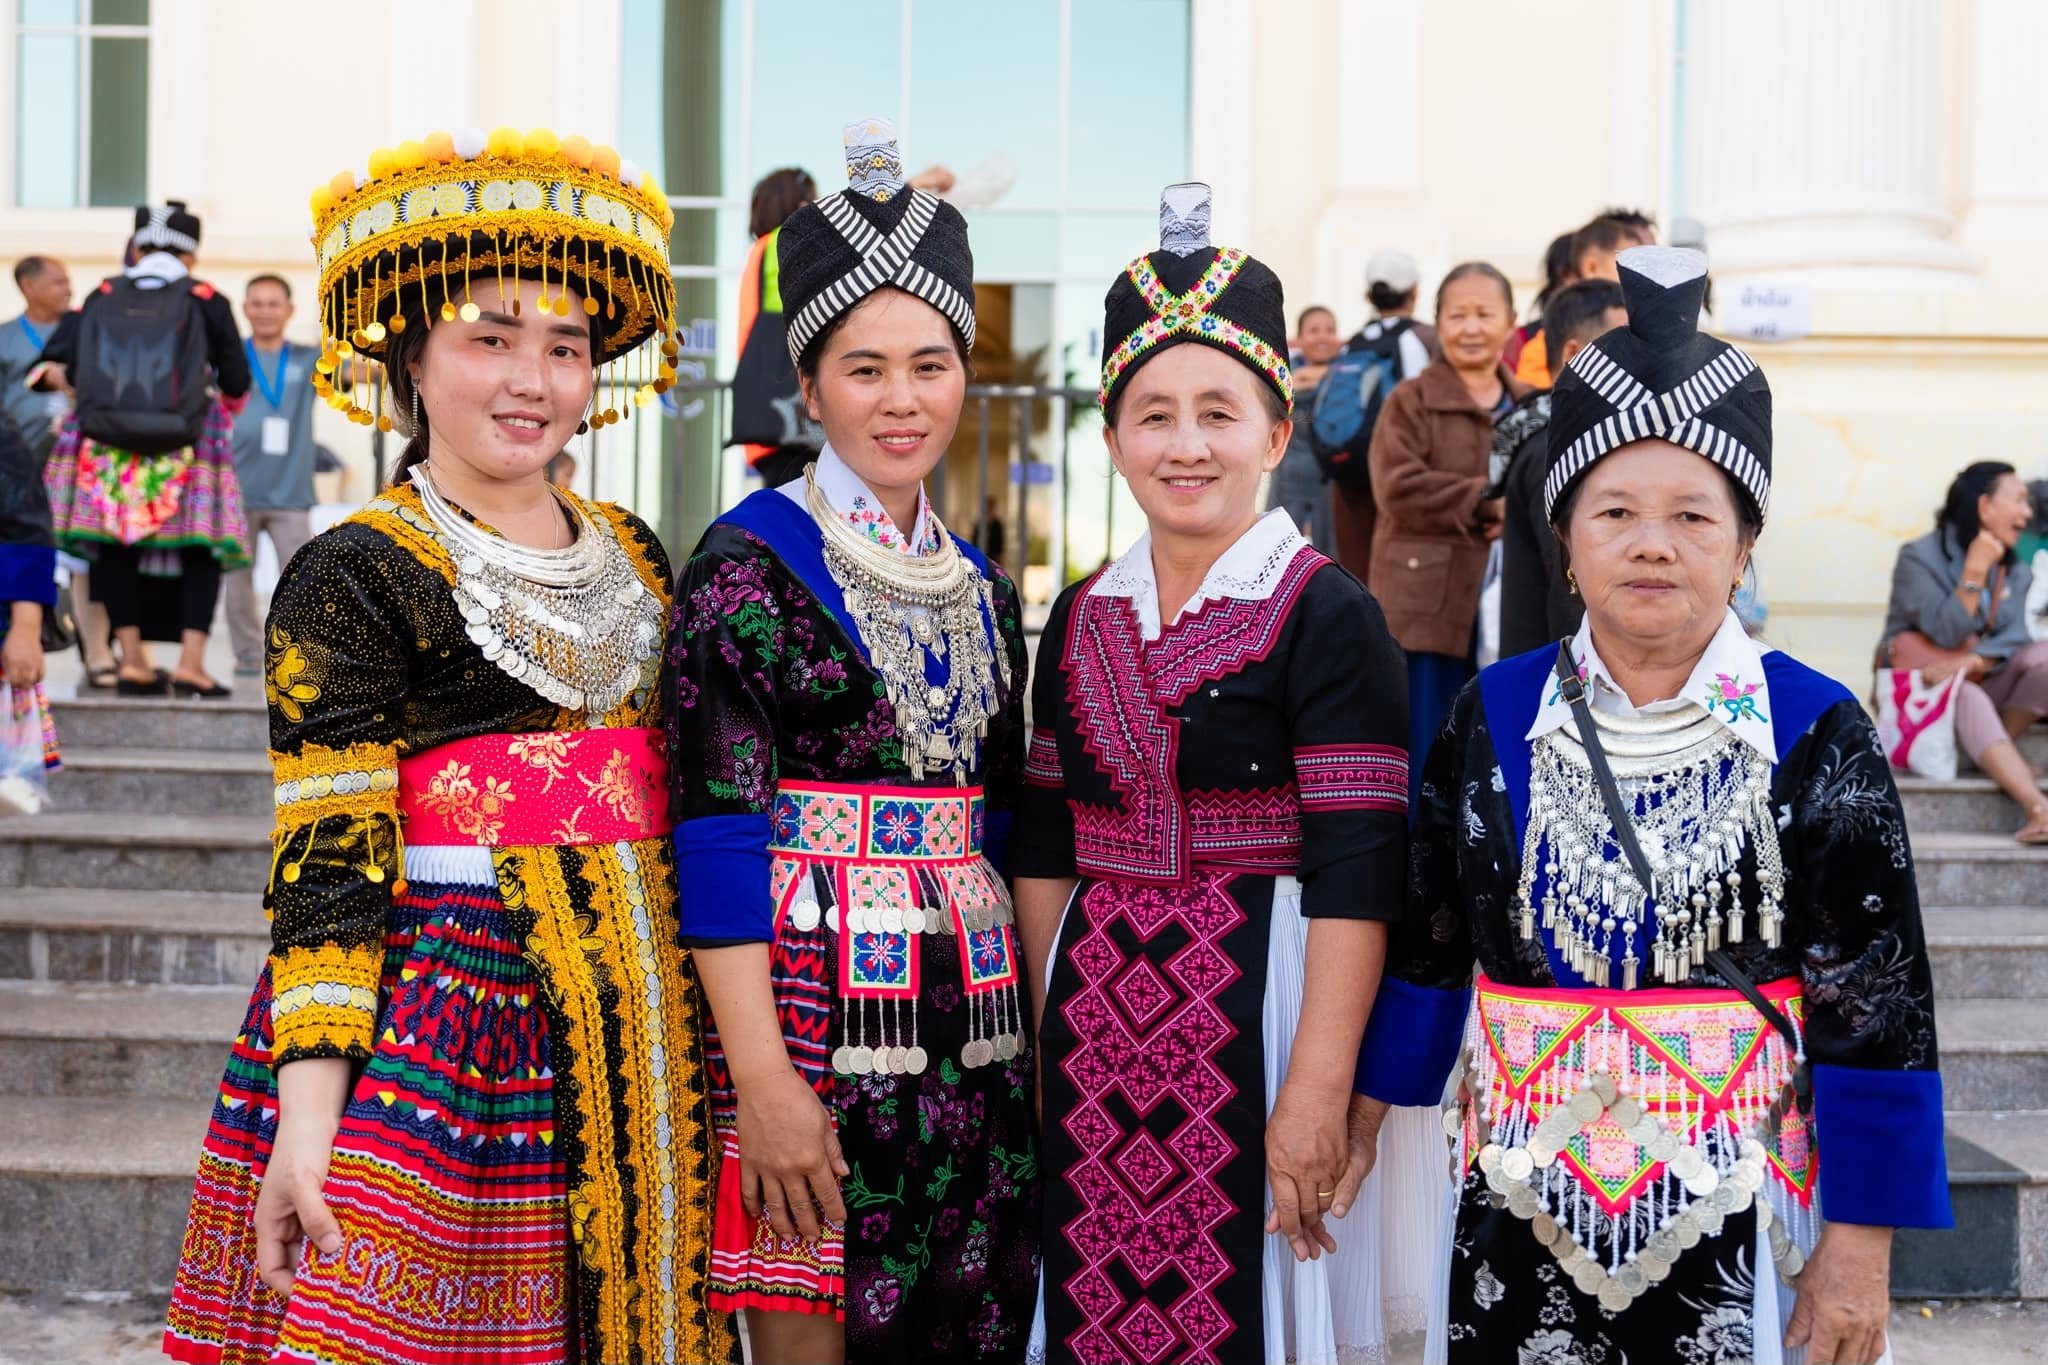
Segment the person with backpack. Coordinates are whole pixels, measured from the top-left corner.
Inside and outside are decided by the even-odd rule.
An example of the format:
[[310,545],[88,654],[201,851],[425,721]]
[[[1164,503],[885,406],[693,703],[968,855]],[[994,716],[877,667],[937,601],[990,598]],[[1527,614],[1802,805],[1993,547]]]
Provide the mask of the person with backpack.
[[[1479,601],[1491,543],[1501,535],[1501,500],[1488,497],[1494,425],[1531,391],[1508,372],[1498,356],[1514,321],[1511,285],[1499,270],[1486,262],[1466,262],[1448,272],[1437,292],[1436,315],[1444,355],[1418,377],[1396,388],[1379,415],[1370,450],[1371,494],[1377,509],[1368,583],[1407,656],[1411,760],[1424,760],[1459,690],[1475,671]],[[1419,783],[1420,761],[1409,772]]]
[[[44,471],[59,546],[92,560],[94,595],[105,607],[123,658],[116,690],[122,695],[163,695],[219,699],[232,694],[205,671],[204,655],[224,572],[250,563],[244,510],[232,452],[232,425],[251,388],[251,374],[231,305],[217,290],[192,276],[202,225],[181,200],[136,209],[133,264],[100,284],[43,350],[50,382],[68,383],[76,399]],[[167,677],[147,665],[142,643],[144,617],[157,584],[144,579],[174,583],[182,656]]]
[[1330,486],[1330,549],[1334,558],[1370,589],[1370,558],[1376,515],[1366,457],[1384,398],[1396,385],[1422,374],[1436,348],[1434,331],[1413,317],[1419,290],[1419,269],[1413,257],[1398,250],[1381,250],[1367,263],[1367,298],[1376,313],[1331,364],[1307,417],[1314,449]]
[[1333,311],[1320,304],[1304,308],[1298,315],[1290,359],[1293,381],[1295,422],[1281,463],[1268,478],[1267,508],[1284,508],[1301,533],[1320,548],[1329,544],[1326,479],[1314,446],[1312,424],[1306,417],[1313,409],[1313,393],[1344,346]]

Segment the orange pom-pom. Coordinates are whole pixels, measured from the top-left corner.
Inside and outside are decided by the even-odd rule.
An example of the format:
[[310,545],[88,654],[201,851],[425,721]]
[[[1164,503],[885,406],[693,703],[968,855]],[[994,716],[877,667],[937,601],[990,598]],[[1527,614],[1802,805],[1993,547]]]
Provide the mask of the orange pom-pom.
[[454,160],[455,154],[452,135],[446,131],[436,131],[429,134],[421,144],[427,160],[436,163],[446,163]]
[[343,171],[335,174],[331,179],[328,186],[330,192],[337,202],[343,201],[355,192],[356,188],[354,171]]
[[560,155],[571,164],[580,168],[589,168],[594,149],[589,140],[581,135],[572,135],[560,140]]
[[561,140],[554,131],[544,128],[536,128],[527,132],[524,139],[524,146],[526,154],[531,157],[548,158],[555,156],[561,149]]
[[599,145],[593,148],[589,169],[601,175],[616,178],[620,167],[621,157],[617,150],[607,145]]
[[488,133],[486,149],[490,156],[501,159],[518,158],[524,151],[524,138],[518,130],[507,126],[501,126]]

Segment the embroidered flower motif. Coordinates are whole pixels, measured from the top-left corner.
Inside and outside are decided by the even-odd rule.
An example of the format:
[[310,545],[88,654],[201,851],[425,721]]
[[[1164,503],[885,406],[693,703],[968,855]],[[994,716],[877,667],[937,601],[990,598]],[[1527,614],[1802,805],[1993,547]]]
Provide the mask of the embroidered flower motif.
[[590,795],[610,811],[614,818],[643,830],[650,824],[651,785],[646,774],[638,772],[626,752],[615,749],[596,779],[578,775]]
[[874,841],[883,852],[896,855],[906,855],[921,849],[924,839],[924,815],[919,806],[912,801],[890,801],[877,804]]
[[891,1320],[902,1299],[902,1284],[896,1277],[883,1277],[867,1287],[864,1297],[871,1318],[877,1324],[884,1324]]
[[1768,720],[1756,705],[1755,694],[1762,690],[1762,683],[1743,684],[1738,676],[1725,674],[1717,674],[1716,682],[1707,686],[1707,707],[1711,711],[1718,705],[1725,711],[1727,723],[1732,724],[1741,719]]
[[422,804],[441,818],[458,833],[480,844],[494,844],[502,831],[506,809],[515,797],[509,782],[486,776],[480,788],[471,774],[470,765],[451,760],[442,770],[434,775],[421,797]]
[[1479,1309],[1486,1311],[1506,1297],[1505,1286],[1491,1270],[1488,1262],[1482,1262],[1475,1275],[1473,1301]]
[[567,737],[561,733],[545,732],[519,735],[508,744],[507,756],[516,762],[520,762],[546,773],[546,780],[541,790],[543,794],[550,790],[555,780],[567,771],[569,748]]
[[265,689],[267,702],[294,724],[304,720],[304,705],[318,700],[322,694],[321,688],[305,676],[309,669],[308,660],[289,634],[280,628],[273,626],[270,633],[269,663]]
[[577,845],[591,842],[590,838],[579,827],[580,818],[586,807],[579,805],[566,819],[558,824],[553,834],[554,842],[563,845]]

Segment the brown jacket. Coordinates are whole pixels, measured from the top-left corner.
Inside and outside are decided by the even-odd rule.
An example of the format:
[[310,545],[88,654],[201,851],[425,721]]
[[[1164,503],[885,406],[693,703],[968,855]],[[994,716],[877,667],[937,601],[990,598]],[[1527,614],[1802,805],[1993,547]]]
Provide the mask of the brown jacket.
[[[1493,429],[1492,416],[1477,405],[1448,361],[1437,359],[1417,377],[1394,388],[1382,410],[1368,450],[1373,498],[1377,508],[1368,585],[1379,601],[1391,631],[1405,651],[1469,657],[1488,545],[1477,525],[1476,512],[1486,486]],[[1501,366],[1499,373],[1510,399],[1516,401],[1532,391]]]

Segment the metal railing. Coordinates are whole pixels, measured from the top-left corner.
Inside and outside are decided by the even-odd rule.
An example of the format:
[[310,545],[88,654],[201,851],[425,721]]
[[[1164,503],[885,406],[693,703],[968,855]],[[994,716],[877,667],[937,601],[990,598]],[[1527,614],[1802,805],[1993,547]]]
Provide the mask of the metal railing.
[[[1092,561],[1095,547],[1076,540],[1073,440],[1077,419],[1095,409],[1093,389],[1037,385],[971,384],[953,443],[927,481],[927,492],[949,526],[989,554],[999,533],[987,513],[992,497],[1002,527],[1000,553],[992,554],[1034,599],[1046,600],[1066,584],[1077,555]],[[730,427],[731,380],[679,378],[660,407],[641,408],[633,420],[589,434],[571,448],[590,463],[588,486],[627,502],[656,524],[676,561],[688,553],[704,526],[755,486],[738,453],[724,446]],[[1100,559],[1114,554],[1114,488],[1104,479]],[[655,452],[637,430],[646,416],[659,411],[665,419]],[[645,505],[651,471],[656,505]]]

